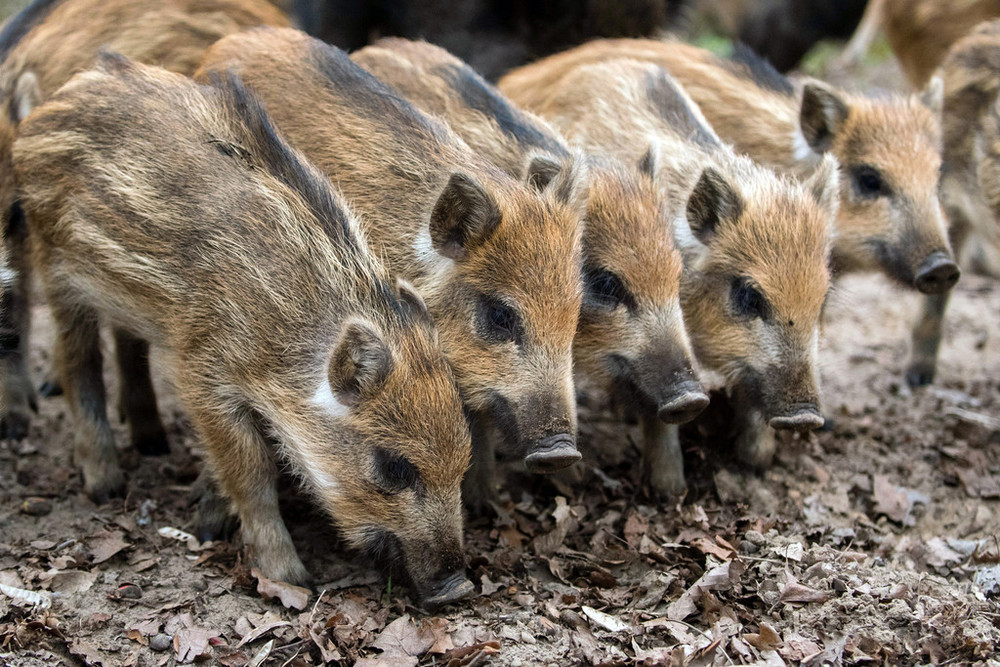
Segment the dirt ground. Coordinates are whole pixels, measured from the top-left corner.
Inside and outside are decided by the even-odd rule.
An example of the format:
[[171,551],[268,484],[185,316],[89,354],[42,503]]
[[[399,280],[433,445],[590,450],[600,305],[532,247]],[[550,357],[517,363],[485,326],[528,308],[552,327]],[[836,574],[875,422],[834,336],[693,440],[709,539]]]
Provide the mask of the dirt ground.
[[[232,543],[198,544],[179,531],[190,530],[189,492],[200,461],[199,443],[165,382],[156,381],[174,450],[167,458],[143,459],[127,451],[129,497],[99,508],[88,500],[69,458],[73,427],[62,398],[44,400],[26,441],[0,443],[0,664],[167,665],[200,661],[230,666],[340,664],[429,665],[642,664],[646,665],[821,664],[1000,664],[1000,302],[1000,284],[966,274],[954,292],[936,386],[912,393],[902,380],[911,323],[921,299],[870,275],[839,280],[827,319],[822,347],[824,399],[833,430],[783,441],[774,468],[760,476],[743,472],[721,445],[692,438],[685,451],[692,489],[682,504],[663,507],[650,499],[642,486],[634,427],[623,427],[595,395],[588,394],[581,408],[581,439],[587,455],[574,474],[546,480],[511,471],[495,518],[472,521],[466,530],[469,573],[480,590],[477,598],[429,617],[413,606],[407,590],[384,580],[344,550],[328,523],[290,490],[284,510],[294,538],[317,583],[314,594],[254,578]],[[32,366],[37,380],[45,374],[52,331],[43,307],[36,308]]]

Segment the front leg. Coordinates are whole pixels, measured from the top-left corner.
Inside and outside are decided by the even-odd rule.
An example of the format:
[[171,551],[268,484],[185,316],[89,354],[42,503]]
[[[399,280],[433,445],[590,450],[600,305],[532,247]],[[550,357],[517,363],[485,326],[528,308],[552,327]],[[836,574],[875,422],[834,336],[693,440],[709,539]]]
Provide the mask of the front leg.
[[683,455],[679,439],[679,425],[663,423],[653,411],[644,410],[639,417],[642,431],[644,454],[644,467],[653,491],[664,499],[682,496],[687,490],[684,471]]
[[214,404],[211,388],[202,388],[181,390],[190,409],[195,426],[204,439],[210,463],[220,489],[229,500],[241,523],[241,534],[250,559],[266,578],[297,584],[307,584],[309,576],[297,553],[279,510],[277,487],[278,472],[265,436],[260,431],[260,421],[250,409],[236,411],[220,410]]
[[480,516],[489,510],[490,503],[497,500],[496,481],[496,439],[489,416],[476,411],[469,416],[469,423],[472,439],[472,454],[470,467],[462,481],[462,497],[465,505],[472,515]]
[[119,395],[119,415],[129,423],[132,445],[143,455],[165,455],[169,453],[169,446],[165,430],[159,416],[155,394],[150,376],[149,357],[149,346],[147,342],[121,329],[115,329],[114,334],[120,382]]
[[736,437],[736,450],[738,458],[758,471],[770,467],[774,457],[776,449],[775,433],[764,418],[762,410],[748,401],[734,400],[734,426]]

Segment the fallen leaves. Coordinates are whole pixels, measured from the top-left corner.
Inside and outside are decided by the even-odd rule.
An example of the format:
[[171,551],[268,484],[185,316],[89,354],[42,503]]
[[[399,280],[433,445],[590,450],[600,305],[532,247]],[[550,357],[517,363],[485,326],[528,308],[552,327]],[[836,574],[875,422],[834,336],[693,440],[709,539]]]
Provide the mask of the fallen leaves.
[[257,591],[266,599],[278,599],[284,607],[295,609],[300,611],[305,609],[312,594],[308,589],[284,582],[275,581],[265,577],[254,567],[251,572],[258,581]]
[[131,544],[125,541],[122,534],[116,531],[102,531],[90,536],[87,540],[90,546],[89,554],[90,562],[95,565],[109,560],[122,551],[132,546]]
[[701,598],[703,592],[715,590],[727,590],[733,587],[740,579],[746,567],[738,560],[732,560],[715,565],[700,578],[674,602],[667,608],[667,617],[672,620],[680,621],[697,612],[697,606],[696,601]]
[[613,633],[629,631],[633,627],[616,617],[588,606],[584,605],[581,608],[584,614],[596,625],[603,629]]

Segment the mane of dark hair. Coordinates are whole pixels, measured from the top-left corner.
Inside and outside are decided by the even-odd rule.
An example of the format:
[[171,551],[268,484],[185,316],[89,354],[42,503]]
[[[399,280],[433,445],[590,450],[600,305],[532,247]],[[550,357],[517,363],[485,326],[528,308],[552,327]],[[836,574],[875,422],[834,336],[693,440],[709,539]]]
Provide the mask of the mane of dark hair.
[[347,53],[335,46],[313,39],[310,50],[315,67],[322,76],[333,94],[339,97],[348,97],[351,104],[373,122],[378,123],[401,139],[412,141],[419,137],[437,137],[438,131],[436,124],[388,85],[351,60]]
[[218,147],[221,152],[246,162],[267,172],[299,194],[333,241],[342,246],[352,247],[356,245],[345,211],[336,201],[332,184],[323,176],[304,162],[279,135],[266,113],[262,103],[236,74],[228,72],[211,74],[211,83],[221,94],[222,103],[227,109],[229,117],[238,122],[230,123],[244,145],[236,146],[220,141]]
[[646,79],[646,91],[649,101],[657,112],[669,126],[700,146],[708,148],[718,147],[719,143],[715,136],[699,117],[693,111],[687,98],[682,93],[680,86],[661,69],[654,73],[650,72]]
[[782,94],[791,96],[796,93],[790,80],[782,74],[768,61],[757,53],[750,46],[738,41],[734,46],[733,52],[728,63],[742,67],[735,71],[740,74],[748,74],[753,81],[762,87]]
[[0,59],[5,59],[22,38],[43,21],[48,15],[63,0],[35,0],[33,2],[16,14],[12,16],[5,22],[0,30]]
[[569,154],[563,146],[551,136],[541,131],[518,109],[470,67],[466,65],[448,65],[435,68],[436,72],[458,92],[465,104],[489,117],[493,118],[501,130],[522,145],[540,148],[553,155],[566,158]]

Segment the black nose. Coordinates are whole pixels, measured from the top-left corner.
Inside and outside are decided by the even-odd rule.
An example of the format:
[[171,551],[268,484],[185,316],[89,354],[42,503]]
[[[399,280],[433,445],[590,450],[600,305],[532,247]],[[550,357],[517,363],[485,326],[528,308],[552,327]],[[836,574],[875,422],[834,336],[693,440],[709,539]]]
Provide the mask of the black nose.
[[825,422],[824,418],[820,414],[817,407],[813,405],[800,405],[796,406],[786,414],[772,417],[769,422],[770,427],[779,430],[810,431],[822,427]]
[[938,294],[946,292],[952,288],[958,281],[961,273],[954,261],[946,254],[942,252],[935,252],[926,259],[921,266],[915,278],[915,285],[920,292],[927,294]]
[[524,463],[529,472],[542,474],[551,473],[568,467],[581,459],[581,455],[576,446],[575,437],[569,434],[559,434],[541,439],[526,455],[524,459]]
[[422,600],[422,605],[428,610],[432,610],[447,604],[460,601],[470,597],[476,592],[473,584],[468,579],[463,571],[457,571],[432,586]]
[[683,385],[679,392],[660,405],[657,412],[660,419],[666,423],[675,424],[682,424],[690,421],[703,411],[709,403],[709,399],[698,382],[690,382]]

